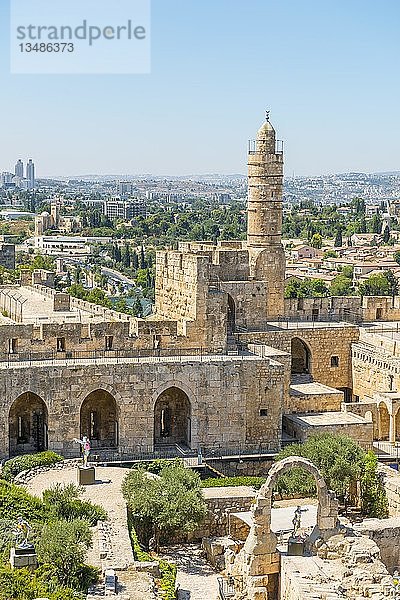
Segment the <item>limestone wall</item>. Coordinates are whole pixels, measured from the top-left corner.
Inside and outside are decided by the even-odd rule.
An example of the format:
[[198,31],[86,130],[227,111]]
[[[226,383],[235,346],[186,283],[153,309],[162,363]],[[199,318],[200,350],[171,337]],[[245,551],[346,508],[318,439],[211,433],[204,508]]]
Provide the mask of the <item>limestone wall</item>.
[[377,392],[386,392],[400,389],[400,358],[394,357],[388,354],[385,350],[363,343],[353,345],[352,356],[353,382],[354,386],[354,395],[358,396],[362,399],[373,396]]
[[372,539],[377,545],[380,551],[381,560],[385,565],[389,572],[400,569],[400,517],[393,517],[386,519],[365,519],[362,523],[354,525],[354,530]]
[[13,402],[22,394],[28,391],[38,395],[47,406],[49,448],[68,456],[76,456],[76,447],[71,440],[80,435],[80,407],[88,394],[99,389],[109,392],[116,401],[119,436],[119,453],[127,454],[153,451],[154,421],[154,406],[160,394],[171,387],[177,387],[187,394],[191,408],[191,448],[237,448],[258,449],[260,444],[272,450],[278,449],[281,435],[281,421],[283,397],[283,368],[280,364],[257,357],[209,357],[205,360],[201,358],[139,359],[113,364],[90,362],[75,365],[66,363],[56,366],[50,364],[46,367],[33,363],[0,370],[0,405],[2,418],[0,424],[0,451],[2,458],[8,455],[9,413]]
[[349,423],[341,423],[329,418],[329,413],[326,413],[326,417],[321,424],[314,423],[310,424],[303,421],[300,414],[298,419],[294,415],[283,418],[284,429],[288,434],[301,442],[305,442],[309,436],[318,434],[329,433],[335,435],[345,435],[358,442],[363,449],[368,450],[372,449],[373,437],[373,426],[372,422]]
[[340,297],[297,299],[284,299],[284,313],[286,317],[298,320],[311,320],[315,319],[334,320],[342,320],[348,322],[357,322],[388,321],[400,319],[400,297],[381,297],[366,296],[362,297]]
[[[351,325],[331,326],[328,324],[316,323],[308,327],[295,327],[287,329],[273,329],[269,331],[240,334],[240,339],[246,343],[259,342],[291,354],[291,339],[300,338],[309,348],[311,356],[310,363],[311,374],[314,379],[322,384],[336,388],[352,388],[351,351],[352,344],[358,340],[359,334],[359,328]],[[338,356],[338,367],[332,366],[331,360],[333,356]]]
[[189,537],[193,540],[200,540],[205,537],[218,537],[230,535],[230,520],[229,516],[231,513],[248,512],[254,500],[256,493],[250,488],[244,487],[240,488],[230,487],[225,488],[206,488],[203,490],[206,502],[207,510],[207,515],[200,527]]
[[285,407],[285,413],[296,413],[319,412],[340,411],[343,400],[343,393],[338,391],[334,391],[323,393],[301,392],[292,388],[291,386],[289,401]]
[[378,470],[382,477],[388,501],[388,505],[389,513],[390,517],[400,517],[400,476],[399,472],[383,464],[379,463],[378,466]]

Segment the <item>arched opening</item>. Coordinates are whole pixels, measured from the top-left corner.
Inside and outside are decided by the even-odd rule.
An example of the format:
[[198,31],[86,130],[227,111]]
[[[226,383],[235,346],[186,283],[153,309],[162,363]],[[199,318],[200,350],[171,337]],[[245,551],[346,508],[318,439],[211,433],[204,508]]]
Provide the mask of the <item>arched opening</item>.
[[154,412],[154,443],[155,447],[160,446],[180,444],[190,447],[191,439],[191,408],[189,399],[186,393],[176,387],[170,387],[159,396],[156,402]]
[[22,454],[38,452],[46,450],[48,446],[48,413],[46,405],[42,399],[37,395],[31,392],[25,392],[16,399],[10,408],[9,417],[9,452],[10,456],[14,456]]
[[[254,516],[253,522],[243,550],[244,554],[241,564],[256,566],[251,570],[245,568],[243,572],[244,577],[238,583],[238,588],[240,592],[248,590],[260,576],[268,576],[268,588],[273,589],[274,597],[278,597],[279,575],[279,564],[275,570],[270,569],[273,562],[272,558],[277,551],[278,539],[275,533],[271,529],[271,511],[273,491],[280,475],[294,468],[301,468],[308,472],[314,479],[317,491],[318,501],[315,527],[305,542],[306,552],[315,553],[315,541],[319,538],[327,539],[338,531],[338,502],[334,495],[327,487],[326,483],[317,467],[310,461],[302,457],[290,456],[274,464],[269,471],[267,479],[259,491],[255,503],[252,507],[252,512]],[[295,530],[297,525],[292,521]]]
[[85,436],[89,438],[93,448],[114,448],[118,446],[118,439],[119,435],[118,428],[118,414],[116,401],[110,393],[101,389],[92,392],[87,396],[82,404],[80,412],[80,434],[81,438]]
[[291,342],[291,374],[309,374],[311,367],[311,354],[310,350],[306,344],[299,338],[293,338]]
[[364,416],[364,417],[367,421],[373,424],[373,440],[377,440],[379,435],[378,430],[378,423],[376,422],[376,418],[371,410],[367,410]]
[[389,440],[390,420],[388,409],[385,403],[381,402],[378,408],[378,416],[379,420],[378,427],[378,439],[385,441]]
[[236,314],[236,310],[235,303],[231,295],[228,294],[227,320],[228,335],[235,332]]
[[400,441],[400,407],[399,407],[396,412],[395,417],[395,438],[396,442],[399,441]]

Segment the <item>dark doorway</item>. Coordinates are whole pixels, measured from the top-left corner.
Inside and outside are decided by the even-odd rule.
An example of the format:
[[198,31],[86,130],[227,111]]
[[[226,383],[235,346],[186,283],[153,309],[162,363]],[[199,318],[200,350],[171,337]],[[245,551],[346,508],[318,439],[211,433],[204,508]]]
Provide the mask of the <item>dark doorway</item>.
[[11,406],[9,414],[9,450],[10,456],[39,452],[46,450],[48,446],[48,413],[47,408],[43,400],[37,395],[31,392],[26,392],[17,398]]
[[191,439],[191,408],[188,396],[180,389],[176,387],[171,387],[162,393],[157,400],[154,411],[154,442],[155,446],[181,444],[190,447]]
[[299,338],[293,338],[291,342],[291,355],[292,359],[291,366],[291,374],[309,374],[311,369],[311,354],[309,349],[307,345]]
[[82,404],[80,414],[80,434],[81,438],[84,436],[88,437],[93,448],[114,448],[118,446],[118,429],[117,406],[114,397],[107,391],[100,389],[90,393],[86,398]]
[[235,330],[236,324],[235,326],[236,318],[236,310],[235,303],[232,297],[228,294],[228,305],[227,320],[228,334],[231,334],[235,332]]

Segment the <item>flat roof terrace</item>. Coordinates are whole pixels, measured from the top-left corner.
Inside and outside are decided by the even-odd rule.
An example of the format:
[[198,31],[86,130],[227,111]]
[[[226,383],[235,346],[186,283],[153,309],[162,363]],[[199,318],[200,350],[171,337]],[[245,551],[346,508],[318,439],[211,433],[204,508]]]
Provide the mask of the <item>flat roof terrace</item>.
[[104,315],[95,312],[85,308],[83,301],[79,307],[74,306],[72,301],[69,310],[62,311],[54,310],[54,290],[48,290],[48,294],[43,293],[32,287],[22,286],[20,287],[3,287],[0,291],[0,297],[2,316],[0,320],[0,324],[9,324],[13,322],[38,325],[44,322],[48,322],[61,324],[71,322],[91,323],[104,321]]
[[148,364],[178,363],[183,364],[207,363],[209,365],[223,363],[237,363],[262,361],[272,368],[282,369],[282,364],[271,359],[267,360],[258,354],[247,353],[237,354],[209,354],[205,353],[191,354],[189,349],[188,354],[158,355],[156,351],[132,351],[124,355],[116,351],[53,352],[46,356],[34,353],[25,355],[23,360],[18,359],[20,355],[9,355],[7,360],[0,361],[0,369],[13,369],[54,366],[67,367],[99,365]]
[[[102,323],[106,321],[129,321],[129,316],[104,307],[71,297],[47,287],[38,285],[34,287],[26,286],[8,286],[0,287],[0,305],[1,315],[0,324],[21,323],[25,325],[40,325],[44,323],[55,323],[59,324],[76,323]],[[61,309],[65,303],[65,310]],[[61,301],[61,306],[57,299]]]

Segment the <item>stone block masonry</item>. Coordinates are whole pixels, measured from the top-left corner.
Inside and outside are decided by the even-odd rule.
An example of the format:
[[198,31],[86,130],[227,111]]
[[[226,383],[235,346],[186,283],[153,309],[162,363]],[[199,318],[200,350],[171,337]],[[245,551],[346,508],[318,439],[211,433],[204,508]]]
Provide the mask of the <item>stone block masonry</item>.
[[[276,451],[280,445],[283,395],[283,367],[279,363],[253,355],[242,357],[216,356],[198,357],[122,360],[117,363],[89,361],[72,364],[67,361],[54,365],[18,363],[7,369],[0,369],[1,420],[0,425],[0,447],[2,456],[6,458],[10,449],[20,451],[39,443],[66,456],[76,456],[77,449],[72,440],[87,433],[93,442],[93,453],[97,448],[112,447],[123,456],[154,451],[157,413],[156,404],[160,398],[186,397],[187,419],[175,434],[193,448],[259,448],[260,444]],[[175,420],[170,427],[178,426]]]

